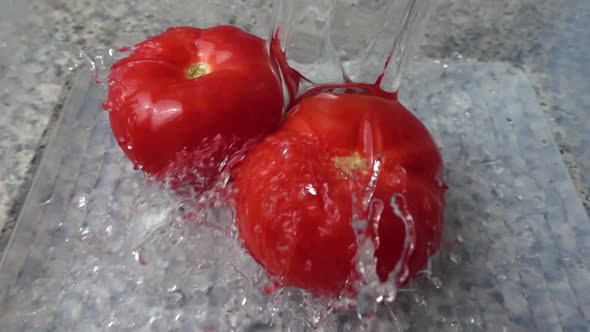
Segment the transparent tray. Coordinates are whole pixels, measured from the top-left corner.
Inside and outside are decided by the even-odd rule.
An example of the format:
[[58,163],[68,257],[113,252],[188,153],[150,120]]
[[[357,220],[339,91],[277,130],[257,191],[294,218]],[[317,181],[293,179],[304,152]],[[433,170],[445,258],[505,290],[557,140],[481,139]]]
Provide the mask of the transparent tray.
[[[101,110],[105,87],[92,83],[89,69],[81,67],[73,82],[73,88],[65,104],[0,267],[0,326],[3,331],[260,331],[270,309],[278,312],[276,298],[269,299],[254,291],[259,285],[249,284],[260,271],[232,238],[220,233],[214,236],[201,236],[197,225],[174,223],[173,198],[153,186],[127,162],[110,133],[107,113]],[[443,150],[448,187],[445,233],[441,253],[432,260],[431,273],[420,277],[400,293],[394,304],[382,311],[374,331],[586,331],[590,321],[590,225],[551,136],[525,75],[506,64],[461,63],[452,64],[422,63],[411,65],[400,98],[424,121]],[[275,320],[274,330],[304,331],[306,318],[306,305],[318,305],[293,298],[283,303],[282,322]],[[325,330],[346,331],[342,319],[334,325],[317,324]],[[217,219],[231,219],[222,208]]]

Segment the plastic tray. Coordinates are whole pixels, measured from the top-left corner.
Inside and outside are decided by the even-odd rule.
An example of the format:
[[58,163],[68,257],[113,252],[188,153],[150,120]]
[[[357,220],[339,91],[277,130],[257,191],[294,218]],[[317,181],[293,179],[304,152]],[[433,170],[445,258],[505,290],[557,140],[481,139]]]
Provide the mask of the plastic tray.
[[[590,224],[550,134],[525,75],[506,64],[465,63],[456,64],[424,63],[412,65],[400,97],[426,124],[441,147],[445,160],[448,186],[445,237],[441,253],[433,260],[431,277],[420,278],[400,294],[380,324],[382,330],[433,331],[586,331],[590,318]],[[216,289],[214,284],[203,291],[199,274],[182,273],[185,262],[172,255],[164,267],[147,267],[161,277],[159,283],[145,279],[142,264],[137,261],[137,245],[149,246],[150,228],[121,227],[140,217],[158,225],[169,197],[157,193],[125,159],[110,134],[107,113],[100,109],[105,95],[104,87],[91,83],[89,71],[83,67],[73,81],[73,88],[58,121],[0,267],[0,324],[2,331],[123,331],[150,330],[197,331],[218,324],[241,325],[227,320],[223,298],[233,302],[242,287]],[[200,239],[202,248],[207,248],[207,239]]]

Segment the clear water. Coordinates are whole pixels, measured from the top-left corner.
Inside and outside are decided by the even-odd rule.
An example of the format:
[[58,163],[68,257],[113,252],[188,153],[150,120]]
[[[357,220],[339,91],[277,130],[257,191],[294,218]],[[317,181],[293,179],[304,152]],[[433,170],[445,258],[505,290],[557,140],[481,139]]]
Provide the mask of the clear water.
[[[112,138],[102,137],[108,142],[102,165],[92,166],[93,151],[87,151],[81,162],[83,177],[74,182],[63,220],[50,230],[46,252],[37,252],[45,261],[41,265],[32,257],[26,258],[18,287],[11,290],[10,313],[0,319],[3,326],[21,326],[28,331],[67,330],[78,331],[109,330],[198,331],[259,331],[266,324],[277,330],[300,331],[315,329],[330,331],[349,326],[346,330],[368,331],[377,320],[379,287],[372,260],[371,241],[365,241],[360,250],[359,268],[367,272],[367,280],[357,299],[331,299],[314,298],[302,290],[286,288],[269,293],[272,282],[244,250],[238,240],[232,212],[216,188],[195,198],[182,201],[157,185],[148,183],[140,173],[131,171]],[[396,293],[390,293],[388,301],[379,300],[384,303],[391,302]],[[47,203],[49,209],[58,203],[52,200]],[[92,141],[90,150],[99,148]],[[84,189],[84,183],[96,186]],[[97,139],[91,132],[90,140]]]
[[388,92],[395,92],[400,88],[403,70],[409,58],[413,57],[413,50],[421,40],[431,7],[429,0],[379,0],[363,3],[353,0],[330,0],[324,1],[296,0],[273,0],[274,10],[273,29],[279,29],[278,37],[289,64],[314,84],[332,84],[352,81],[372,84],[379,80],[379,87]]

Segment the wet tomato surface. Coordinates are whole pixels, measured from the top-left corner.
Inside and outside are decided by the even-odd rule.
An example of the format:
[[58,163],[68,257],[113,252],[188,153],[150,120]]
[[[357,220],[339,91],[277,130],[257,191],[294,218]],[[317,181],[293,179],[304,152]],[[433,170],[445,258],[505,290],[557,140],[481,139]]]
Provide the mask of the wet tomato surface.
[[169,179],[174,188],[186,183],[197,190],[207,188],[223,169],[231,155],[276,127],[282,117],[283,99],[280,82],[275,69],[271,64],[265,41],[238,28],[229,26],[219,26],[206,29],[187,27],[171,28],[136,45],[130,55],[114,64],[110,70],[108,98],[104,105],[109,114],[112,130],[125,154],[137,167],[159,179]]
[[[425,265],[429,257],[438,250],[443,224],[444,199],[443,166],[441,155],[430,134],[418,119],[396,100],[367,95],[327,93],[323,92],[303,99],[294,107],[281,127],[248,152],[245,159],[234,171],[238,231],[246,248],[259,263],[282,284],[299,287],[323,294],[341,292],[358,274],[355,267],[358,243],[357,239],[364,237],[373,242],[376,273],[380,280],[404,284]],[[396,270],[398,278],[392,281],[391,276]]]

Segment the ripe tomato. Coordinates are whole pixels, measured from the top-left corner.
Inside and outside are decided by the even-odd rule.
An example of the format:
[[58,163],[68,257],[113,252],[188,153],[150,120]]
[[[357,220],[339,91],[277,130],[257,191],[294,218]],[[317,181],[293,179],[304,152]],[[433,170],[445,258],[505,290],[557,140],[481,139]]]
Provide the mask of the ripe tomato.
[[[248,152],[245,159],[235,170],[235,193],[238,230],[245,246],[255,259],[283,284],[305,288],[317,293],[333,293],[341,291],[356,272],[354,263],[357,245],[353,223],[354,217],[370,221],[364,234],[375,243],[376,273],[382,282],[386,281],[399,261],[405,262],[407,275],[395,281],[399,285],[408,281],[438,249],[442,228],[444,203],[443,165],[441,156],[431,136],[423,124],[397,101],[373,96],[329,93],[322,93],[302,100],[293,109],[281,127]],[[413,250],[406,259],[402,259],[406,237],[415,234]],[[407,232],[405,221],[412,218],[413,232]]]
[[229,155],[240,150],[248,143],[274,128],[282,118],[283,98],[280,81],[270,60],[264,40],[235,27],[219,26],[207,29],[188,27],[171,28],[136,45],[130,55],[114,64],[109,75],[108,99],[103,106],[110,111],[110,121],[113,132],[128,158],[139,168],[159,178],[169,178],[174,188],[184,182],[199,189],[206,188],[223,168]]

